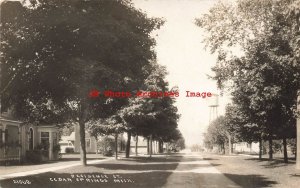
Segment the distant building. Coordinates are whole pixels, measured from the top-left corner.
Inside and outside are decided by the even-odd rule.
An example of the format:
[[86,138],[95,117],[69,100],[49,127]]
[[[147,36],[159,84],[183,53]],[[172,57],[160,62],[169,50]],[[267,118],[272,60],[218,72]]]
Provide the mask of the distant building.
[[[147,138],[142,136],[138,136],[137,153],[140,154],[148,154],[148,142]],[[136,149],[136,138],[137,137],[133,136],[131,138],[130,150],[130,154],[135,154],[136,152],[135,147]],[[155,140],[153,140],[152,143],[152,154],[158,154],[159,152],[159,142]],[[162,152],[167,152],[167,148],[171,149],[173,148],[169,148],[167,143],[164,143],[162,147]],[[149,142],[149,150],[150,148],[150,140]],[[126,137],[127,139],[127,136]]]
[[[138,144],[137,149],[138,147],[138,153],[141,154],[147,154],[147,139],[141,136],[138,136]],[[136,141],[137,137],[131,137],[130,152],[131,154],[135,154]]]
[[[89,132],[87,131],[85,131],[85,136],[86,152],[89,153],[96,153],[97,149],[97,142],[95,137],[91,136]],[[77,123],[75,126],[75,131],[71,133],[69,140],[70,139],[74,144],[75,153],[76,152],[80,152],[80,137],[79,126]]]

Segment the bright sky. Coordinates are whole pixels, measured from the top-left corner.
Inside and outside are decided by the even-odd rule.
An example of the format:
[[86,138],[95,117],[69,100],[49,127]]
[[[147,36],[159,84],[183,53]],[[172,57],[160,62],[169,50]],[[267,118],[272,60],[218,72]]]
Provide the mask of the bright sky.
[[[195,18],[199,18],[204,13],[217,1],[209,0],[133,0],[136,7],[143,10],[149,17],[163,17],[166,21],[163,27],[154,34],[157,42],[156,52],[159,63],[166,66],[169,73],[167,78],[171,86],[179,85],[180,95],[176,104],[181,115],[179,123],[179,128],[182,132],[185,138],[187,145],[202,143],[203,133],[205,132],[209,122],[209,115],[210,111],[206,100],[201,98],[191,98],[185,97],[187,91],[193,91],[219,93],[216,87],[215,81],[208,79],[207,74],[212,75],[211,68],[215,63],[216,56],[211,55],[209,52],[204,50],[203,37],[203,31],[194,24]],[[224,106],[229,102],[228,97],[219,97],[219,103],[220,105],[218,109],[219,115],[224,113]]]

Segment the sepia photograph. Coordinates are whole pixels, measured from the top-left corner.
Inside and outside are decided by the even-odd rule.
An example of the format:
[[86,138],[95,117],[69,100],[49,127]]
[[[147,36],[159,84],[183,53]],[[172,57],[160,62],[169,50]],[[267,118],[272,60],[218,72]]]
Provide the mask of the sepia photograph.
[[295,188],[300,186],[300,0],[0,0],[0,188],[99,188],[265,188]]

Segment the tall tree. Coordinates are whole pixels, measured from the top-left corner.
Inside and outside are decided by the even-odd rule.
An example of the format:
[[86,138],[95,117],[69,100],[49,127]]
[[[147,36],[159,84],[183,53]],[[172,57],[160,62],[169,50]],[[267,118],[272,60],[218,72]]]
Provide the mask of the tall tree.
[[[114,98],[109,99],[102,97],[90,98],[89,93],[93,88],[101,92],[105,90],[131,90],[128,80],[138,83],[144,79],[143,67],[149,64],[156,57],[153,48],[155,41],[149,34],[163,23],[160,19],[149,18],[143,13],[132,6],[130,1],[114,0],[110,1],[102,0],[85,1],[81,0],[68,1],[54,0],[41,0],[39,1],[31,1],[31,6],[21,6],[21,15],[12,20],[1,17],[1,31],[2,41],[1,50],[3,65],[1,63],[2,87],[13,79],[13,81],[5,91],[2,96],[5,106],[14,106],[16,118],[28,121],[37,120],[52,123],[70,120],[78,122],[80,127],[81,153],[81,163],[86,166],[85,133],[85,125],[89,120],[106,117],[112,114],[119,108],[126,103],[126,99]],[[6,3],[2,3],[2,10],[9,11],[15,8]]]
[[130,139],[132,135],[138,135],[151,138],[156,139],[163,141],[163,137],[173,130],[177,128],[177,124],[179,117],[177,109],[174,105],[175,100],[174,96],[160,96],[152,93],[159,92],[175,93],[179,91],[174,90],[170,91],[168,87],[168,83],[165,81],[166,72],[165,67],[160,66],[156,63],[152,63],[146,70],[148,75],[141,86],[139,88],[141,92],[148,92],[148,95],[136,97],[129,100],[129,104],[122,109],[122,116],[128,137],[127,148],[126,153],[126,157],[129,157]]
[[[299,31],[300,25],[300,1],[293,1],[290,6],[286,9],[285,13],[286,17],[286,21],[290,23],[292,27],[291,26],[290,32],[290,36],[292,36],[290,39],[291,46],[295,55],[294,58],[294,62],[300,66],[300,45],[299,41],[300,37],[300,29]],[[296,137],[297,142],[296,161],[296,169],[300,169],[300,119],[300,91],[298,88],[297,111],[298,109],[297,128],[297,139]]]
[[[291,42],[294,37],[290,32],[292,24],[286,21],[285,10],[294,1],[276,1],[272,0],[262,1],[254,1],[246,0],[244,1],[239,1],[235,4],[220,3],[212,9],[210,13],[197,20],[197,24],[205,29],[209,33],[206,39],[207,45],[212,51],[219,54],[217,65],[213,68],[216,73],[215,78],[218,82],[220,88],[226,87],[231,89],[234,99],[238,99],[240,95],[244,95],[248,97],[248,104],[243,106],[251,111],[250,116],[265,134],[269,141],[269,158],[272,159],[272,139],[280,136],[277,131],[279,127],[286,130],[291,129],[295,132],[295,115],[294,111],[296,104],[297,90],[300,86],[299,65],[298,61],[294,59],[295,54],[293,50]],[[241,52],[238,57],[234,48],[239,48]],[[284,140],[289,136],[286,131]],[[287,119],[292,121],[286,122]],[[237,104],[242,101],[240,99]]]

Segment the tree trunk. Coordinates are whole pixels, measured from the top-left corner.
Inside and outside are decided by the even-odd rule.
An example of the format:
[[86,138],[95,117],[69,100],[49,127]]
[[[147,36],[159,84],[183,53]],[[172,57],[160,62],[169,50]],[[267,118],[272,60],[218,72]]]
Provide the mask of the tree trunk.
[[[296,130],[297,128],[296,134],[297,132],[296,139],[296,143],[297,141],[296,148],[296,169],[300,170],[300,116],[298,116],[297,119],[297,123]],[[297,106],[297,111],[300,112],[300,90],[298,90]]]
[[159,153],[163,153],[163,142],[161,141],[159,141]]
[[231,136],[228,132],[227,135],[228,133],[228,145],[229,155],[232,155],[232,149]]
[[273,153],[272,144],[273,146],[272,142],[272,138],[273,137],[269,136],[269,160],[272,160],[273,158]]
[[87,165],[86,156],[86,150],[85,135],[85,123],[82,121],[79,122],[80,132],[79,130],[80,134],[80,159],[83,166],[86,166]]
[[135,149],[135,154],[137,157],[138,153],[138,135],[136,135]]
[[152,148],[153,150],[152,145],[152,133],[150,136],[150,150],[149,148],[150,157],[152,157]]
[[287,145],[286,138],[283,138],[283,142],[284,156],[284,163],[288,163],[288,158],[287,149]]
[[259,138],[259,159],[262,159],[262,138]]
[[169,142],[167,142],[166,145],[166,152],[169,153]]
[[107,134],[103,140],[104,144],[104,151],[106,154],[107,150]]
[[118,135],[116,132],[115,137],[115,158],[117,161],[118,157]]
[[150,152],[150,148],[149,150],[150,146],[149,141],[149,137],[147,137],[147,153],[149,156]]
[[120,138],[120,151],[124,151],[125,149],[123,139],[123,133],[121,133]]
[[[295,142],[296,142],[295,151],[295,159],[297,159],[297,147],[298,149],[297,144],[298,144],[297,139],[298,141],[297,136]],[[300,136],[300,135],[299,134],[299,136]],[[299,142],[299,144],[300,144],[300,143]]]
[[99,137],[95,136],[96,146],[96,154],[98,154],[98,138]]
[[129,158],[130,154],[130,148],[131,136],[131,132],[129,131],[127,132],[127,136],[126,151],[126,158]]

